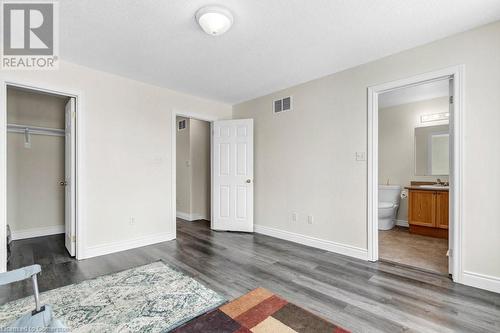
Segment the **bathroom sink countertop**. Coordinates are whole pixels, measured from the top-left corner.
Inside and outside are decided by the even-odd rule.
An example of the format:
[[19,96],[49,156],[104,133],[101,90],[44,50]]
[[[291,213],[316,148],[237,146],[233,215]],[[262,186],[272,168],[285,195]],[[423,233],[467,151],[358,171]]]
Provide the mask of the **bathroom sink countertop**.
[[427,185],[423,185],[425,186],[419,185],[409,185],[411,186],[406,186],[405,189],[414,190],[436,191],[449,191],[449,186],[443,186],[435,185],[437,186]]

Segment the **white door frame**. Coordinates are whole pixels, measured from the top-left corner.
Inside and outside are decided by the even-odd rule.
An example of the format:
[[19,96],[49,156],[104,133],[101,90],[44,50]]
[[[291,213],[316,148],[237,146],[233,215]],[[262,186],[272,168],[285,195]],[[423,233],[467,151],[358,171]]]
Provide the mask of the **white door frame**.
[[76,206],[75,214],[76,228],[76,258],[79,259],[83,258],[84,241],[84,226],[80,224],[83,220],[83,180],[81,175],[83,174],[83,145],[84,141],[83,132],[83,93],[43,84],[29,82],[6,80],[1,80],[0,85],[0,187],[0,272],[7,271],[7,246],[6,242],[7,206],[7,100],[7,87],[14,87],[28,89],[33,91],[42,92],[76,98],[76,133],[75,137],[76,143],[75,151],[76,157],[75,174],[76,198],[75,202]]
[[448,77],[454,79],[454,102],[453,115],[450,115],[453,120],[452,132],[453,140],[453,157],[451,165],[450,182],[453,187],[450,200],[450,218],[453,225],[452,231],[453,247],[453,270],[452,274],[454,282],[461,282],[463,278],[462,260],[463,226],[463,167],[464,163],[463,140],[463,127],[465,107],[464,92],[465,76],[465,65],[459,65],[407,78],[369,87],[368,92],[368,203],[368,257],[371,262],[379,260],[378,249],[378,150],[378,96],[383,93],[423,83]]
[[[217,120],[224,120],[228,118],[221,118],[216,116],[201,114],[195,112],[172,109],[171,128],[171,167],[171,174],[172,176],[171,181],[172,185],[171,189],[171,208],[172,216],[170,226],[175,239],[177,238],[176,231],[176,222],[177,216],[176,205],[177,207],[176,198],[176,145],[177,123],[176,119],[178,116],[193,119],[209,122],[211,126],[210,134],[212,130],[212,123]],[[210,144],[211,186],[213,185],[212,178],[213,180],[212,167],[212,155],[211,153],[213,149],[212,144],[212,135],[210,135]],[[210,190],[211,196],[210,200],[212,205],[212,190]],[[210,209],[212,215],[212,208],[211,210]]]

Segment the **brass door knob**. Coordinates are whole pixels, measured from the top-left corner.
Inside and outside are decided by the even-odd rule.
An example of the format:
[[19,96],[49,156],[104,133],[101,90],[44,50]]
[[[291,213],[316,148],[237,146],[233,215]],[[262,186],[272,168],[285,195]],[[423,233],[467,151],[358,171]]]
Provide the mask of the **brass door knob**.
[[67,182],[65,181],[60,181],[59,185],[60,183],[60,186],[67,186]]
[[248,179],[247,178],[246,183],[250,184],[251,183],[251,179]]

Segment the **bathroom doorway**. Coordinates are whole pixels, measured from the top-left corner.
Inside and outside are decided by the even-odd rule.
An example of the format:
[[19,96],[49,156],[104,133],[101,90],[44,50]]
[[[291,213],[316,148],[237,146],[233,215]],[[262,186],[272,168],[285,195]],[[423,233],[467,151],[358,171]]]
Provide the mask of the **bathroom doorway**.
[[378,168],[379,174],[378,205],[379,259],[415,267],[439,274],[448,274],[448,237],[449,217],[448,210],[449,178],[449,116],[450,100],[449,91],[450,79],[443,79],[387,92],[379,96],[378,125],[379,153]]
[[462,111],[461,90],[461,67],[457,67],[375,87],[369,89],[369,256],[372,261],[382,260],[438,274],[449,274],[458,282],[460,269],[458,265],[460,252],[460,197],[458,189],[460,185],[460,119],[456,117]]

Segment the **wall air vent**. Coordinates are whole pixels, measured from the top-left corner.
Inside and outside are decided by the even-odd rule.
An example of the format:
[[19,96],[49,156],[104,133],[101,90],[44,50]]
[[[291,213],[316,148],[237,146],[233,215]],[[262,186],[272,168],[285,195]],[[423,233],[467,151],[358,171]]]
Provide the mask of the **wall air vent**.
[[274,113],[278,113],[292,110],[292,97],[290,96],[277,100],[274,100],[273,103],[273,109]]
[[186,127],[186,120],[180,120],[178,123],[178,131],[184,130]]

